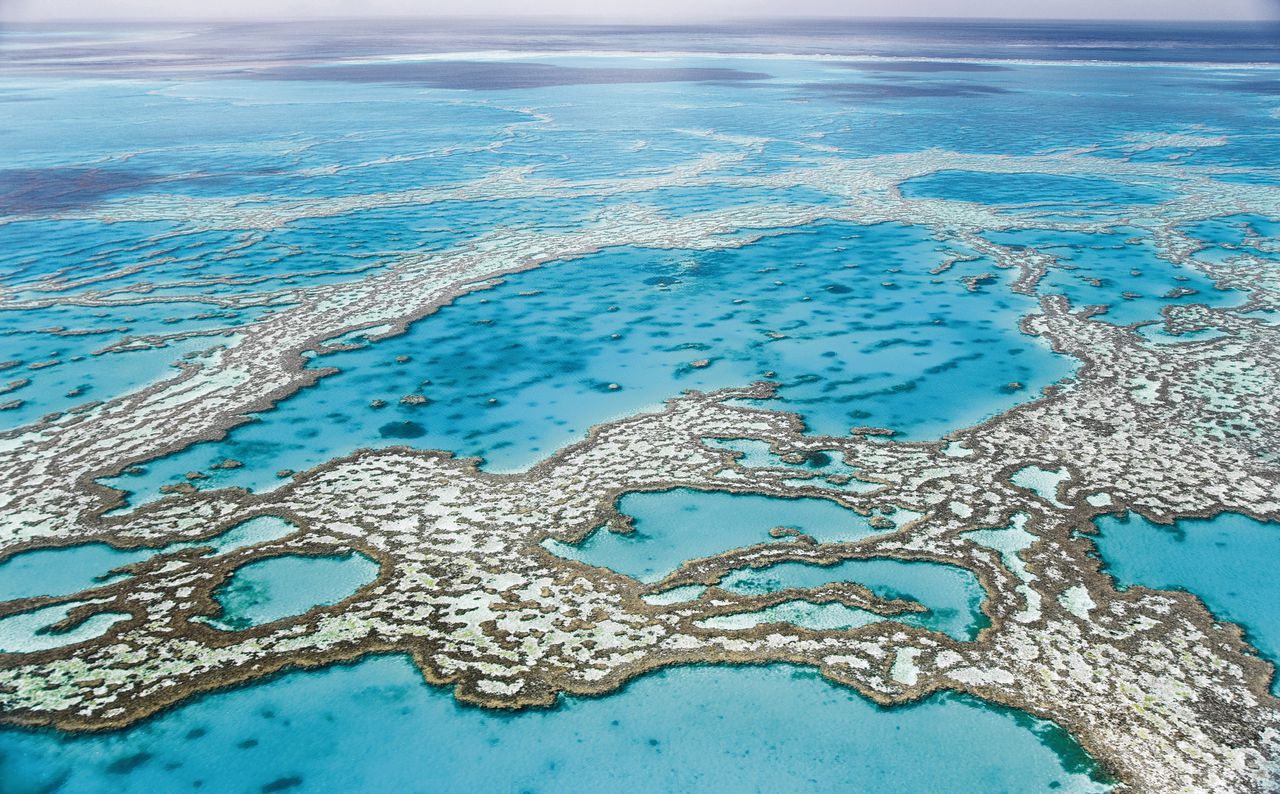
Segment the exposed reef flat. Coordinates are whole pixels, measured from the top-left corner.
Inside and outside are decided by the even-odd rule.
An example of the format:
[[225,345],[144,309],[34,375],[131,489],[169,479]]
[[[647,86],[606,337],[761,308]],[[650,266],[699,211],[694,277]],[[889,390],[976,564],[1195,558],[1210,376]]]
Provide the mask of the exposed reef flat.
[[[70,604],[60,628],[75,631],[97,614],[96,637],[0,656],[0,721],[96,731],[128,725],[193,695],[298,667],[314,667],[384,653],[408,653],[429,682],[449,686],[463,702],[501,709],[549,706],[560,696],[603,694],[650,670],[697,663],[804,664],[886,706],[952,690],[1025,711],[1066,729],[1125,786],[1141,791],[1274,789],[1280,746],[1280,706],[1269,692],[1274,668],[1192,594],[1118,587],[1101,571],[1088,535],[1098,515],[1130,510],[1159,522],[1230,511],[1262,520],[1280,520],[1280,328],[1268,319],[1280,306],[1275,262],[1255,234],[1210,257],[1189,227],[1237,214],[1280,217],[1280,190],[1241,167],[1121,159],[1087,149],[1048,155],[975,154],[941,150],[845,159],[808,142],[797,166],[750,174],[739,168],[770,139],[689,133],[719,150],[641,175],[567,180],[512,167],[446,186],[279,201],[162,194],[32,210],[5,221],[175,224],[192,231],[262,235],[308,219],[339,219],[348,213],[450,202],[607,202],[560,224],[492,229],[436,251],[401,251],[337,280],[212,281],[106,285],[122,271],[73,283],[58,272],[0,293],[6,314],[62,306],[103,309],[194,301],[217,311],[257,309],[236,323],[130,337],[116,344],[141,350],[202,339],[176,376],[88,402],[0,435],[0,561],[33,550],[102,542],[121,549],[164,549],[85,590],[0,603],[0,618]],[[502,276],[623,246],[678,251],[734,248],[822,221],[911,224],[1013,273],[1012,289],[1040,300],[1021,328],[1079,363],[1074,375],[1001,414],[935,442],[894,440],[889,428],[857,428],[839,437],[808,434],[796,415],[767,408],[776,387],[763,372],[754,385],[676,396],[660,408],[604,423],[523,473],[490,474],[475,459],[406,447],[363,450],[287,476],[271,491],[198,490],[199,472],[177,494],[129,509],[98,480],[225,432],[324,376],[323,354],[394,336],[461,295],[492,287]],[[631,530],[618,505],[624,494],[677,489],[828,500],[869,518],[866,536],[831,542],[782,526],[765,542],[689,560],[654,583],[552,554],[546,543],[576,544],[600,528]],[[1101,309],[1037,290],[1063,264],[1051,250],[994,241],[994,233],[1032,229],[1067,235],[1144,235],[1160,258],[1240,295],[1233,305],[1206,305],[1187,292],[1167,295],[1157,340],[1141,326],[1102,322]],[[934,562],[971,570],[983,587],[985,624],[971,641],[892,618],[923,608],[850,581],[753,593],[720,586],[747,569],[877,559]],[[244,565],[288,555],[349,558],[358,553],[378,564],[377,577],[340,602],[258,625],[220,626],[220,590]],[[954,198],[913,197],[904,182],[940,172],[1087,178],[1162,192],[1150,201],[1114,200],[1076,212],[1054,205],[1009,210]],[[702,186],[819,191],[831,202],[760,202],[673,214],[638,200],[651,191]],[[846,607],[872,616],[854,629],[814,629],[750,616],[795,602]],[[228,545],[214,539],[262,515],[286,519],[290,530]],[[1130,156],[1183,141],[1148,136],[1128,144]],[[524,111],[512,130],[550,125],[546,116]],[[843,465],[837,473],[796,464],[823,459]],[[997,289],[986,274],[971,289]]]

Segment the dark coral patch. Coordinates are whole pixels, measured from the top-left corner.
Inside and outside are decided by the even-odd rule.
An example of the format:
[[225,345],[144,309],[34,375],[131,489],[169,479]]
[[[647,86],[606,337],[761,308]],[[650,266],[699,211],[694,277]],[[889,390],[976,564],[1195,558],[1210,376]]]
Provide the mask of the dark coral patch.
[[386,423],[379,428],[379,435],[384,438],[411,439],[422,437],[426,432],[426,428],[417,422],[409,421]]

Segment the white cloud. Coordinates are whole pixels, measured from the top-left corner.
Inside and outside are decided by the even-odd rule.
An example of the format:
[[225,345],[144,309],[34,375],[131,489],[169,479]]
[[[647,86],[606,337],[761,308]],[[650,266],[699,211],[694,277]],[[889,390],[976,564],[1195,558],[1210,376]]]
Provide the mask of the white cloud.
[[782,17],[915,16],[1106,19],[1272,19],[1279,4],[1273,0],[1158,0],[898,0],[417,0],[219,0],[215,4],[204,0],[0,0],[0,17],[25,20],[98,19],[296,18],[398,16],[435,18],[478,16],[567,16],[586,19],[649,21],[726,20],[747,17]]

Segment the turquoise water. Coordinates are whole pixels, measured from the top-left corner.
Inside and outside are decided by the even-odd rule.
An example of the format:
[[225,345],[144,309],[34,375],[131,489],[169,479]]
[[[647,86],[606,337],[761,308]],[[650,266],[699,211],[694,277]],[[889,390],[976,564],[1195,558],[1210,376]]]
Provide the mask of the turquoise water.
[[285,555],[258,560],[238,568],[226,582],[214,590],[214,598],[222,608],[222,615],[208,622],[217,627],[230,630],[246,628],[305,613],[313,607],[337,603],[376,579],[379,565],[365,555],[354,553],[344,557],[317,557]]
[[985,236],[1000,244],[1033,246],[1056,257],[1059,264],[1050,269],[1041,280],[1038,290],[1041,294],[1066,295],[1075,306],[1106,305],[1107,311],[1095,319],[1119,325],[1160,319],[1164,306],[1194,303],[1216,307],[1241,305],[1247,295],[1238,291],[1218,289],[1210,278],[1192,267],[1173,264],[1157,256],[1151,236],[1120,226],[1109,234],[1053,233],[1051,242],[1044,239],[1047,232],[1034,230],[989,233]]
[[56,648],[92,639],[101,635],[113,624],[127,619],[131,616],[126,613],[97,612],[61,631],[48,630],[67,618],[70,610],[91,602],[66,602],[10,615],[0,618],[0,653],[26,653]]
[[[364,555],[355,553],[342,557],[313,557],[286,555],[264,558],[239,567],[213,594],[222,609],[220,616],[206,621],[220,629],[235,630],[270,622],[342,601],[376,578],[380,566]],[[35,596],[65,596],[126,575],[107,576],[115,568],[192,545],[212,546],[214,555],[286,534],[293,528],[275,517],[263,517],[241,524],[214,540],[197,544],[177,544],[162,550],[120,551],[99,543],[54,550],[40,550],[18,555],[0,565],[0,602]],[[99,636],[112,624],[129,616],[104,611],[90,616],[68,631],[51,632],[47,629],[65,618],[71,608],[90,602],[71,601],[0,617],[0,652],[25,652],[57,647]]]
[[39,596],[63,596],[89,589],[113,578],[108,574],[114,569],[149,558],[155,554],[155,550],[120,551],[100,542],[56,549],[43,549],[20,553],[0,564],[0,602]]
[[[999,289],[969,292],[960,277],[984,272],[983,261],[963,263],[942,279],[928,272],[945,260],[947,250],[920,228],[890,223],[865,227],[824,223],[801,231],[767,238],[745,248],[710,252],[619,249],[509,277],[499,289],[468,295],[399,336],[361,350],[325,356],[316,365],[342,369],[217,442],[201,444],[146,466],[146,473],[108,481],[148,499],[195,469],[210,475],[198,487],[270,487],[279,469],[302,470],[361,447],[403,444],[481,456],[496,470],[523,469],[582,436],[592,424],[658,406],[687,389],[716,389],[768,379],[781,383],[780,398],[767,405],[800,413],[814,432],[843,435],[856,425],[888,426],[908,437],[933,438],[956,426],[976,422],[1029,398],[1070,371],[1071,363],[1017,330],[1017,318],[1034,310],[1034,301]],[[208,466],[227,457],[244,462],[242,469],[215,471]],[[426,403],[400,404],[406,395],[421,395]]]
[[824,488],[832,490],[864,493],[881,488],[881,484],[858,479],[858,468],[845,462],[843,454],[837,450],[816,450],[803,453],[799,460],[788,461],[771,450],[768,443],[749,439],[720,438],[703,440],[704,444],[738,453],[737,460],[740,465],[750,468],[771,468],[794,471],[797,476],[786,481],[790,484]]
[[173,544],[164,548],[123,550],[101,543],[91,543],[52,549],[40,549],[20,553],[0,563],[0,602],[39,596],[62,596],[82,591],[128,574],[111,575],[113,570],[165,553],[195,546],[210,547],[210,554],[223,554],[248,546],[283,537],[296,530],[293,525],[276,516],[259,516],[233,526],[223,533],[203,541]]
[[[20,553],[0,563],[0,603],[39,596],[64,597],[130,576],[116,570],[160,555],[194,547],[207,547],[206,555],[219,555],[289,535],[297,528],[277,516],[260,516],[242,522],[207,540],[172,544],[163,548],[122,550],[99,542],[52,549],[40,549]],[[344,559],[279,557],[243,566],[215,594],[225,610],[218,627],[239,628],[302,613],[317,605],[335,603],[375,578],[378,566],[363,555],[353,555]],[[67,617],[68,610],[90,602],[70,601],[20,612],[0,618],[0,651],[23,652],[52,648],[97,637],[128,614],[101,612],[91,615],[67,631],[53,632],[48,630]]]
[[[824,543],[855,540],[891,530],[873,529],[864,517],[828,501],[812,498],[795,499],[678,489],[669,491],[623,495],[618,504],[619,511],[633,519],[634,532],[622,534],[600,527],[576,545],[550,540],[543,546],[559,556],[614,570],[651,584],[674,572],[682,562],[753,544],[795,542],[789,537],[773,538],[768,532],[777,526],[797,529]],[[947,633],[959,640],[972,639],[987,622],[980,608],[985,594],[972,572],[940,564],[879,559],[848,561],[828,568],[787,562],[764,569],[733,571],[720,583],[725,589],[746,594],[773,592],[790,587],[809,588],[832,582],[853,581],[863,585],[882,598],[917,601],[931,611],[894,617],[899,621]],[[757,622],[786,621],[813,628],[854,628],[885,619],[871,612],[837,604],[816,605],[790,601],[750,615],[710,619],[709,624],[741,629]],[[683,587],[656,597],[681,599]],[[894,517],[899,525],[913,517],[905,513]],[[702,588],[691,588],[687,597],[696,597]]]
[[1028,210],[1078,212],[1091,219],[1099,214],[1111,215],[1136,205],[1155,204],[1172,198],[1175,194],[1154,186],[1122,183],[1107,179],[1025,173],[995,173],[946,170],[908,180],[900,185],[903,195],[910,198],[935,198],[995,205],[1005,211],[1015,212]]
[[397,657],[278,677],[254,687],[206,696],[126,731],[84,738],[64,738],[48,732],[0,731],[0,776],[7,794],[176,791],[237,792],[282,791],[597,792],[625,784],[649,791],[896,791],[901,792],[1100,791],[1084,753],[1055,726],[961,698],[940,695],[915,705],[886,711],[803,670],[780,666],[757,668],[679,668],[644,677],[606,699],[569,699],[557,709],[506,715],[459,707],[447,691],[426,686],[408,660]]
[[0,383],[12,389],[0,396],[0,403],[6,406],[0,413],[0,431],[27,425],[47,415],[132,391],[177,374],[172,365],[187,353],[207,348],[213,343],[204,337],[173,342],[162,348],[103,353],[98,352],[109,343],[123,338],[124,334],[106,334],[89,337],[69,337],[38,333],[15,332],[1,339],[13,347],[0,347],[1,360],[22,362],[0,373]]
[[1230,262],[1233,257],[1246,253],[1275,261],[1280,260],[1280,219],[1266,217],[1258,215],[1233,215],[1185,226],[1182,231],[1204,244],[1205,248],[1197,253],[1197,258],[1216,263]]
[[1280,584],[1270,565],[1259,562],[1280,559],[1280,524],[1257,521],[1237,514],[1225,513],[1211,519],[1186,519],[1162,526],[1135,515],[1101,517],[1096,522],[1100,533],[1095,542],[1108,571],[1121,586],[1139,585],[1157,589],[1182,589],[1198,595],[1218,618],[1242,624],[1251,643],[1271,662],[1280,662],[1280,613],[1275,608],[1280,595]]
[[634,533],[620,534],[600,527],[576,546],[550,540],[546,545],[555,554],[611,569],[646,582],[655,582],[676,570],[683,561],[709,556],[734,548],[768,542],[792,542],[771,537],[769,531],[776,527],[796,528],[822,542],[854,540],[887,531],[872,528],[866,518],[835,503],[817,498],[786,499],[766,496],[676,489],[662,492],[626,494],[618,501],[618,511],[633,518]]
[[943,632],[958,640],[971,640],[990,622],[980,610],[985,594],[974,573],[961,568],[928,562],[910,562],[886,559],[848,560],[828,568],[789,562],[762,569],[743,570],[732,573],[721,582],[721,586],[731,591],[747,594],[773,592],[786,588],[813,588],[830,582],[849,581],[860,583],[882,598],[915,601],[931,609],[927,614],[905,614],[894,618],[901,622]]

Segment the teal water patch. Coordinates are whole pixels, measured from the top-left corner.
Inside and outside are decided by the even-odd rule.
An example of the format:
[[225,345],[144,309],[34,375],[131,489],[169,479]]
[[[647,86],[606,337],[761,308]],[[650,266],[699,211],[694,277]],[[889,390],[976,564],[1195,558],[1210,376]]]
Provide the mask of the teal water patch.
[[625,494],[618,502],[618,511],[633,518],[635,532],[620,535],[601,526],[577,545],[551,540],[544,545],[555,554],[622,573],[645,582],[656,582],[677,569],[682,562],[753,544],[790,541],[769,536],[774,527],[794,527],[822,542],[850,541],[886,531],[871,528],[868,519],[833,502],[815,498],[784,499],[779,497],[674,489],[669,491]]
[[910,613],[895,617],[898,621],[945,633],[958,640],[972,640],[989,622],[981,608],[985,594],[976,576],[963,568],[930,562],[870,559],[847,561],[828,567],[789,562],[762,569],[739,570],[725,577],[720,586],[730,591],[745,594],[776,592],[788,588],[812,588],[833,582],[850,581],[863,585],[881,598],[913,601],[930,608],[928,614]]
[[[185,356],[227,342],[217,338],[197,337],[180,340],[161,347],[96,354],[92,353],[109,343],[105,338],[86,344],[86,338],[17,333],[0,338],[0,356],[11,356],[0,360],[21,362],[0,373],[0,432],[36,422],[46,415],[64,411],[96,401],[105,401],[179,374],[176,364]],[[32,354],[41,357],[35,360],[21,358]]]
[[[1203,243],[1204,247],[1195,253],[1195,259],[1230,268],[1236,258],[1245,254],[1280,264],[1280,220],[1257,215],[1233,215],[1199,222],[1181,227],[1181,231]],[[1272,176],[1266,183],[1274,184],[1276,179]]]
[[1156,204],[1173,198],[1174,194],[1147,180],[1141,183],[1122,182],[1110,179],[1033,173],[1002,173],[944,170],[906,180],[900,186],[903,196],[909,198],[942,199],[992,205],[1009,212],[1044,214],[1049,213],[1079,213],[1085,217],[1107,217],[1129,207]]
[[[962,262],[942,276],[929,272],[955,254],[920,228],[891,223],[872,226],[821,224],[726,251],[673,251],[621,248],[511,276],[497,289],[470,294],[412,326],[408,333],[356,350],[318,358],[315,365],[342,369],[215,442],[204,443],[149,464],[141,475],[112,478],[109,484],[135,493],[134,502],[157,497],[161,486],[183,482],[191,470],[208,474],[196,487],[272,487],[279,469],[302,471],[356,449],[404,444],[484,457],[488,470],[519,471],[585,434],[590,425],[659,406],[686,389],[711,390],[769,379],[780,383],[779,397],[760,406],[799,412],[813,432],[843,436],[854,426],[875,425],[893,428],[908,438],[933,438],[1036,397],[1040,388],[1068,374],[1073,364],[1017,329],[1017,320],[1037,307],[1032,299],[1005,291],[1012,272],[996,270],[998,285],[971,293],[963,276],[984,272],[990,263]],[[212,470],[212,463],[230,458],[245,464],[238,469]]]
[[1211,279],[1195,268],[1172,263],[1158,256],[1152,239],[1141,231],[1122,228],[1111,234],[1064,233],[1046,230],[1025,230],[988,233],[984,236],[1002,245],[1028,246],[1056,257],[1058,261],[1037,284],[1037,294],[1064,294],[1077,309],[1089,305],[1106,305],[1108,310],[1094,319],[1119,325],[1160,319],[1163,307],[1181,304],[1204,304],[1215,308],[1242,304],[1246,296],[1243,292],[1218,289]]
[[[213,554],[223,554],[253,545],[283,538],[297,530],[295,525],[277,516],[263,515],[239,523],[220,535],[201,541],[195,541],[177,546],[210,546]],[[169,546],[165,551],[172,550],[175,546]]]
[[64,596],[92,588],[114,579],[110,574],[111,570],[152,557],[157,551],[153,549],[122,551],[101,542],[61,548],[34,550],[17,554],[0,564],[0,602],[40,596]]
[[[1161,526],[1131,513],[1124,517],[1102,516],[1095,521],[1100,534],[1095,539],[1100,555],[1119,587],[1138,585],[1150,588],[1186,590],[1200,597],[1216,617],[1243,625],[1252,644],[1271,662],[1280,662],[1280,610],[1275,609],[1280,597],[1280,583],[1268,561],[1280,559],[1280,524],[1256,521],[1240,514],[1224,513],[1211,519],[1185,519]],[[1273,691],[1280,692],[1280,687],[1273,683]]]
[[1015,485],[1033,492],[1042,499],[1056,507],[1065,509],[1069,506],[1064,504],[1058,499],[1058,491],[1062,484],[1070,480],[1070,473],[1065,469],[1048,470],[1035,466],[1027,466],[1012,474],[1009,480]]
[[51,732],[0,729],[0,777],[12,794],[57,790],[62,794],[150,794],[157,791],[257,792],[446,791],[456,793],[506,791],[600,792],[629,780],[649,791],[877,791],[983,793],[999,791],[1100,792],[1108,788],[1083,750],[1056,725],[955,695],[938,695],[916,704],[886,711],[804,669],[781,666],[750,668],[681,667],[649,675],[604,698],[567,698],[557,709],[505,714],[458,706],[448,690],[429,688],[407,658],[370,659],[355,665],[288,674],[251,687],[206,696],[125,731],[79,737]]
[[237,568],[228,581],[214,590],[214,598],[222,608],[222,616],[206,621],[218,628],[236,630],[263,624],[304,613],[313,608],[338,603],[376,579],[379,568],[377,563],[363,554],[354,553],[344,557],[320,557],[285,555],[261,559]]
[[[1176,345],[1188,343],[1210,341],[1228,336],[1228,332],[1215,328],[1203,328],[1192,331],[1186,331],[1179,334],[1170,333],[1160,324],[1143,325],[1138,330],[1138,334],[1151,343],[1159,345]],[[1258,313],[1238,313],[1239,317],[1263,319]]]
[[961,536],[979,545],[998,552],[1004,565],[1023,583],[1017,586],[1025,601],[1025,607],[1014,619],[1023,622],[1039,618],[1041,606],[1041,594],[1029,585],[1037,578],[1028,568],[1020,553],[1035,544],[1037,537],[1024,529],[1029,516],[1025,513],[1014,514],[1010,525],[1002,528],[990,528],[964,532]]
[[110,575],[113,570],[163,554],[194,547],[211,546],[210,554],[223,554],[244,547],[284,537],[297,530],[292,524],[274,516],[258,516],[236,525],[225,532],[208,540],[173,544],[159,549],[120,550],[103,543],[93,543],[49,549],[40,549],[19,553],[0,564],[0,602],[40,596],[58,597],[73,594],[124,577],[129,574]]
[[96,638],[106,632],[113,624],[131,618],[128,613],[101,612],[91,615],[64,631],[53,632],[49,629],[64,620],[72,609],[82,606],[91,602],[69,602],[52,605],[10,615],[0,618],[0,653],[26,653],[52,649]]
[[751,468],[770,468],[795,471],[799,476],[784,481],[791,485],[818,487],[855,492],[868,492],[881,488],[881,484],[857,479],[857,468],[845,462],[843,454],[838,450],[811,450],[796,454],[798,460],[785,459],[772,451],[767,442],[750,439],[704,439],[705,445],[737,452],[739,465]]
[[1179,230],[1211,246],[1232,246],[1236,247],[1280,242],[1280,220],[1259,215],[1241,214],[1215,218],[1182,226]]

